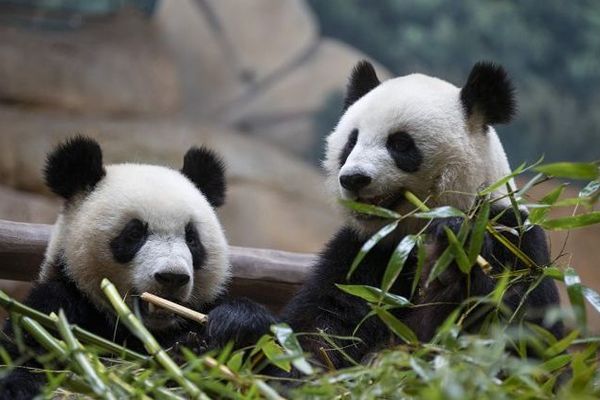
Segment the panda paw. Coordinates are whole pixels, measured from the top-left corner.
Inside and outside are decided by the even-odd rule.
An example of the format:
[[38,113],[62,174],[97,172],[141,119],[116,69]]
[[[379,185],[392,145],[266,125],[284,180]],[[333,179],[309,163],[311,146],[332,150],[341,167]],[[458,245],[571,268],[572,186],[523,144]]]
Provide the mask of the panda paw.
[[208,345],[206,341],[204,336],[194,331],[190,331],[181,336],[173,345],[171,349],[172,355],[176,361],[176,362],[180,363],[184,362],[182,349],[185,348],[189,350],[195,354],[200,354],[205,353],[208,349]]
[[261,336],[269,332],[271,325],[277,322],[273,314],[264,307],[248,299],[242,299],[230,300],[214,308],[208,315],[208,323],[207,327],[208,345],[211,349],[224,347],[229,342],[233,342],[236,349],[254,345]]

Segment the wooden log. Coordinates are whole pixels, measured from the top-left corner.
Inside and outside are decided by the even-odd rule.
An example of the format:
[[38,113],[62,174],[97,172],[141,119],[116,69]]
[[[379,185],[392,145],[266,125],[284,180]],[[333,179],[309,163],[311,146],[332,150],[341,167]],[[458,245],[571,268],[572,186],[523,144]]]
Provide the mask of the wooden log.
[[[246,296],[269,306],[274,309],[279,309],[299,287],[306,279],[311,266],[315,259],[315,255],[303,253],[296,253],[267,249],[261,249],[230,246],[230,259],[233,269],[233,278],[231,284],[231,294],[237,296]],[[0,279],[27,281],[36,280],[51,231],[52,225],[23,223],[0,220]]]

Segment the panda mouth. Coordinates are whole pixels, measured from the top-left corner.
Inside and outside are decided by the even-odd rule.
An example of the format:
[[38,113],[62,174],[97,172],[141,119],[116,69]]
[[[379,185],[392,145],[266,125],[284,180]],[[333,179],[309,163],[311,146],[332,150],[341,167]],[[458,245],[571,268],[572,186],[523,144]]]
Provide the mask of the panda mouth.
[[[139,296],[134,296],[133,301],[135,314],[146,323],[155,324],[168,323],[180,318],[180,317],[168,310],[155,306],[155,305],[142,300]],[[182,303],[180,299],[168,298],[164,298],[178,304]]]

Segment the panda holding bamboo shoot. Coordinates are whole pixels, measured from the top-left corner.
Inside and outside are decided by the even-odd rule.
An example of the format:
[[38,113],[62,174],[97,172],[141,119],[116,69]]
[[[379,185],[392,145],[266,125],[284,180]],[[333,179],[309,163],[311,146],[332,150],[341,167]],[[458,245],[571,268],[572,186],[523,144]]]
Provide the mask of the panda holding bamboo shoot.
[[[64,199],[64,205],[52,233],[38,281],[25,301],[26,305],[45,313],[64,311],[69,322],[100,336],[139,351],[144,351],[140,343],[117,318],[101,289],[101,280],[108,278],[125,298],[130,308],[138,308],[144,323],[164,348],[179,343],[185,345],[189,332],[193,332],[212,349],[232,339],[238,347],[253,344],[275,320],[265,308],[246,299],[231,300],[227,298],[226,288],[231,275],[227,241],[214,209],[224,204],[226,187],[223,161],[210,149],[192,147],[185,155],[181,171],[161,166],[127,163],[104,166],[100,144],[89,138],[78,136],[58,145],[48,156],[44,173],[48,187]],[[41,367],[32,360],[22,368],[17,368],[0,383],[0,399],[31,398],[42,387],[44,374],[27,372],[27,366]],[[208,325],[204,327],[143,302],[135,303],[143,292],[149,292],[208,315]],[[4,332],[10,337],[13,330],[9,320]],[[26,336],[27,344],[35,349],[36,343]],[[9,343],[7,347],[17,356],[16,348]]]

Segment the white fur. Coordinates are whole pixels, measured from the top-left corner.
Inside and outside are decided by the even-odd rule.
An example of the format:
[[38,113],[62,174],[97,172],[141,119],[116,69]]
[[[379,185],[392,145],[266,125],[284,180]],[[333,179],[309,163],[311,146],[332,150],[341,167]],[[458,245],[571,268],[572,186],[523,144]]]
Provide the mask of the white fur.
[[[353,198],[352,194],[343,189],[339,183],[339,177],[344,174],[365,173],[373,178],[372,183],[361,191],[361,198],[390,194],[406,188],[422,199],[430,197],[429,206],[450,205],[466,211],[471,206],[478,190],[510,173],[510,168],[503,149],[494,129],[490,128],[484,134],[475,120],[480,116],[474,115],[470,121],[466,120],[460,99],[460,89],[445,81],[420,74],[413,74],[385,81],[350,106],[328,138],[324,164],[328,177],[327,185],[335,198]],[[409,173],[398,169],[385,146],[388,135],[398,131],[404,131],[410,134],[423,155],[423,162],[417,172]],[[359,130],[358,141],[342,168],[339,167],[339,157],[353,128]],[[357,220],[350,215],[349,222],[365,234],[371,234],[382,225],[382,221]],[[399,208],[398,212],[407,212],[415,207],[404,203]],[[403,225],[410,230],[416,228],[409,223]],[[495,196],[505,192],[502,187]]]
[[[51,277],[58,257],[63,257],[68,273],[80,289],[90,297],[95,304],[107,307],[105,297],[100,289],[100,282],[105,277],[111,280],[123,295],[132,290],[152,292],[171,297],[176,296],[180,301],[196,306],[212,301],[223,291],[230,276],[230,267],[228,261],[228,246],[221,226],[213,209],[205,198],[189,180],[177,171],[165,167],[135,164],[119,164],[106,167],[106,175],[89,195],[75,199],[64,208],[55,225],[40,277],[43,282]],[[124,265],[114,261],[110,248],[110,241],[119,234],[127,222],[135,218],[147,223],[150,233],[148,239],[132,261]],[[194,223],[206,252],[206,262],[197,271],[193,270],[191,253],[185,242],[185,226],[190,220]],[[187,273],[192,277],[189,284],[176,293],[163,293],[153,276],[158,271]]]

